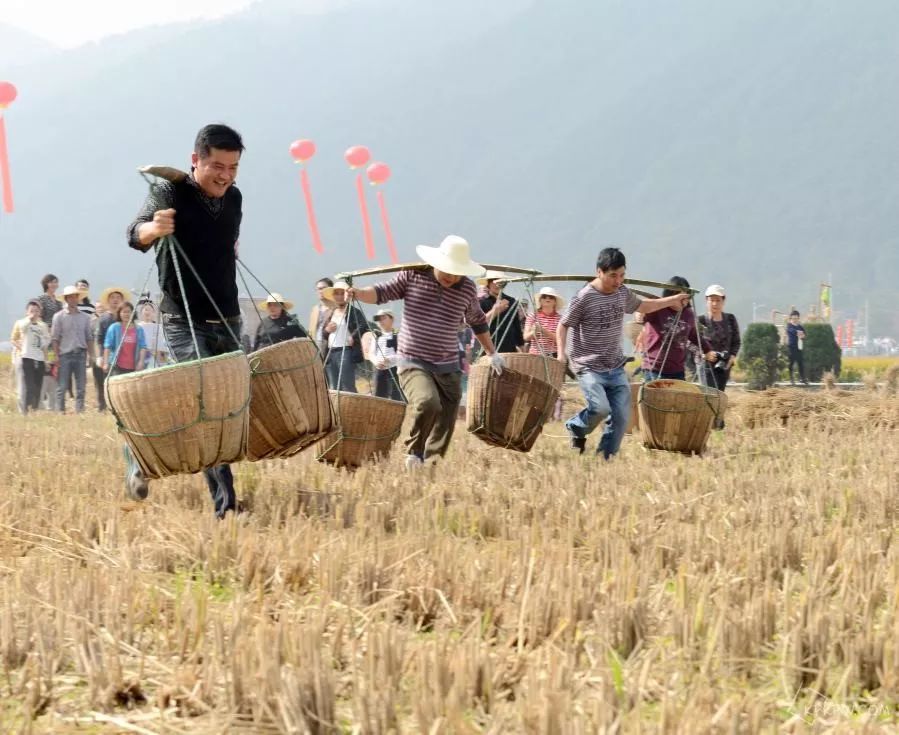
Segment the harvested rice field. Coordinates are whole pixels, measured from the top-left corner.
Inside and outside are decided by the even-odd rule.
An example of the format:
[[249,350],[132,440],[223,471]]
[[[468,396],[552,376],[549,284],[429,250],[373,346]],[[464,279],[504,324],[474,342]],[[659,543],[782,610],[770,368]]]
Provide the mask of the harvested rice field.
[[446,462],[415,474],[404,473],[401,453],[351,474],[316,462],[310,451],[289,459],[234,465],[238,494],[248,513],[216,522],[202,477],[185,476],[154,482],[143,504],[124,500],[122,450],[111,418],[97,415],[19,417],[7,391],[0,404],[0,733],[614,733],[897,732],[899,720],[899,398],[885,388],[855,392],[731,394],[726,430],[714,434],[702,458],[645,450],[637,436],[627,437],[620,456],[608,463],[570,454],[561,424],[551,423],[528,455],[490,447],[459,429]]

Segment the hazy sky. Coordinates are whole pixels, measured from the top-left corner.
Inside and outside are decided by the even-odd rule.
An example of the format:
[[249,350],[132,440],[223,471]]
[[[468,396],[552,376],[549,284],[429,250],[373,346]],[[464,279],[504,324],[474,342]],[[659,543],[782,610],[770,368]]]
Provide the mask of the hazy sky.
[[0,0],[0,22],[8,23],[40,36],[61,47],[72,47],[110,35],[154,24],[162,24],[201,18],[213,18],[222,16],[250,5],[254,0]]

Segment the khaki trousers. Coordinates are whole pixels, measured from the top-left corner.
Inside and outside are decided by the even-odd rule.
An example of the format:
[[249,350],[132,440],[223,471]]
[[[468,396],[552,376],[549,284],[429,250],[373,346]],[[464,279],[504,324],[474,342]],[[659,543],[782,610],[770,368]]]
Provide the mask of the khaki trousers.
[[419,368],[403,369],[399,374],[399,380],[407,401],[412,420],[410,435],[405,441],[407,454],[416,455],[425,460],[432,457],[445,455],[454,432],[458,409],[462,397],[461,372],[438,374]]

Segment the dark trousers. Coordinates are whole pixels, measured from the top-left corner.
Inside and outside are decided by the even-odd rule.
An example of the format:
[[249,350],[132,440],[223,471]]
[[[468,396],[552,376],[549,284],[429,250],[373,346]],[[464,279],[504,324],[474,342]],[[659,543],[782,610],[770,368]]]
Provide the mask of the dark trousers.
[[107,409],[104,389],[105,375],[104,370],[93,363],[91,370],[96,393],[98,407],[98,411],[103,412]]
[[331,348],[327,354],[325,362],[325,371],[328,384],[330,389],[351,393],[356,393],[356,366],[353,360],[353,352],[351,348]]
[[797,348],[790,347],[789,350],[789,360],[788,364],[790,379],[792,383],[794,379],[793,371],[794,367],[794,363],[798,368],[798,373],[801,381],[805,382],[806,380],[804,365],[803,352]]
[[[188,361],[206,357],[210,357],[240,350],[239,336],[241,331],[241,321],[239,317],[229,320],[228,325],[204,323],[194,325],[197,344],[194,343],[190,327],[186,319],[163,315],[163,326],[170,353],[177,362]],[[236,510],[236,496],[233,483],[233,476],[229,465],[224,464],[204,470],[204,474],[214,505],[215,514],[219,518],[223,518],[227,512]],[[237,336],[238,342],[231,335],[232,331]]]
[[727,382],[729,381],[730,369],[717,369],[708,364],[704,366],[706,386],[718,388],[716,389],[720,391],[725,391]]
[[404,397],[398,383],[397,368],[393,367],[387,369],[375,371],[374,384],[374,395],[379,397],[397,401],[403,401]]
[[24,413],[30,410],[37,410],[39,406],[43,379],[45,372],[45,362],[28,358],[22,358],[22,362],[24,401],[20,402]]
[[75,402],[76,412],[83,412],[84,408],[86,373],[86,351],[82,349],[76,349],[59,356],[59,372],[57,390],[57,407],[60,412],[65,412],[65,403],[66,389],[73,375],[74,376],[75,388]]

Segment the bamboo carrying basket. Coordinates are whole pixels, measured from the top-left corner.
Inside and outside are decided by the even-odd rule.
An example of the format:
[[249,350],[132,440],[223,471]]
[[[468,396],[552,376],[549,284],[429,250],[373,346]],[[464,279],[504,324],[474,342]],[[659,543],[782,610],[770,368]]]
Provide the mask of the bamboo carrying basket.
[[249,413],[249,433],[246,457],[251,461],[293,455],[325,436],[332,430],[333,419],[322,360],[313,340],[297,338],[272,345],[251,353],[252,385]]
[[[528,375],[549,383],[559,392],[562,388],[565,377],[565,365],[555,358],[543,355],[514,352],[515,353],[500,353],[504,360],[507,368],[523,374]],[[479,360],[477,364],[489,365],[489,357],[484,356]]]
[[340,466],[355,468],[367,461],[388,453],[393,443],[400,433],[405,415],[406,406],[405,402],[395,401],[370,395],[329,391],[338,429],[322,440],[317,458],[321,461]]
[[540,433],[545,422],[551,416],[559,391],[544,380],[517,371],[507,366],[500,375],[496,375],[490,366],[480,362],[472,367],[468,382],[467,430],[488,444],[518,451],[527,452],[531,449]]
[[640,424],[644,445],[650,448],[694,454],[701,454],[705,447],[715,419],[719,416],[723,417],[727,402],[726,395],[717,389],[677,380],[660,379],[642,384],[639,396]]
[[240,460],[244,457],[248,430],[248,407],[250,395],[250,370],[246,355],[242,351],[225,354],[110,378],[106,383],[107,401],[118,421],[120,430],[147,478],[155,479],[175,474],[194,473],[221,464]]

